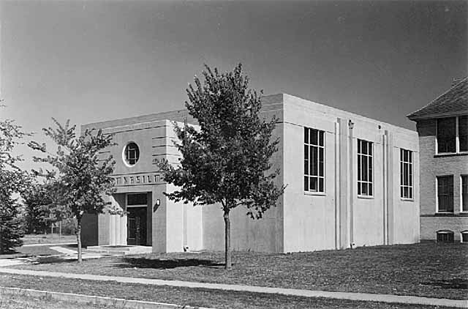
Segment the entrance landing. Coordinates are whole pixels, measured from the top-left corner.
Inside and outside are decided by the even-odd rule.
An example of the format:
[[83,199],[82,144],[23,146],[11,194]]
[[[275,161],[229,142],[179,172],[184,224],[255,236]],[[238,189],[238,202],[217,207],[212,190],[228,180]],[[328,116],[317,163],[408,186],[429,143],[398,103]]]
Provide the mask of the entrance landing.
[[94,252],[104,254],[120,255],[143,254],[147,254],[152,252],[152,247],[148,246],[125,245],[118,245],[114,246],[110,245],[106,245],[102,246],[88,246],[87,248],[87,252]]

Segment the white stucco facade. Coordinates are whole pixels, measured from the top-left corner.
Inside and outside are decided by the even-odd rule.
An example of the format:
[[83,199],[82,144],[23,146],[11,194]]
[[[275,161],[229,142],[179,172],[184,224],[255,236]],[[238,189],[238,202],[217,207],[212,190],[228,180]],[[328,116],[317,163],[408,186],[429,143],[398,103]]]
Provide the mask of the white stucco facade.
[[[277,184],[287,186],[276,206],[267,211],[261,220],[253,220],[246,216],[246,210],[240,206],[231,213],[232,249],[271,252],[290,252],[348,248],[352,246],[365,246],[404,243],[414,243],[419,241],[419,161],[418,136],[415,132],[285,94],[263,97],[262,116],[268,118],[275,116],[279,119],[272,138],[279,138],[278,152],[272,157],[273,169],[280,169]],[[139,193],[147,193],[146,237],[142,244],[152,246],[154,252],[175,252],[185,250],[224,250],[224,222],[219,204],[201,207],[169,201],[162,192],[170,192],[175,188],[162,182],[154,160],[164,158],[175,163],[179,155],[172,142],[175,137],[171,121],[182,121],[188,116],[184,110],[170,113],[157,114],[93,124],[83,126],[101,128],[106,132],[113,133],[118,146],[109,150],[117,162],[115,173],[117,192],[112,199],[126,210],[126,195]],[[128,218],[107,214],[94,217],[87,217],[83,241],[96,245],[124,245],[128,243]],[[323,133],[323,162],[319,162],[324,187],[313,192],[304,188],[305,162],[305,129]],[[372,149],[371,162],[372,194],[358,194],[358,167],[361,174],[363,169],[358,163],[358,140],[365,141]],[[401,198],[401,157],[402,149],[411,153],[411,198]],[[134,166],[128,166],[121,161],[123,148],[130,142],[135,142],[140,148],[140,158]],[[189,116],[189,122],[195,123]]]

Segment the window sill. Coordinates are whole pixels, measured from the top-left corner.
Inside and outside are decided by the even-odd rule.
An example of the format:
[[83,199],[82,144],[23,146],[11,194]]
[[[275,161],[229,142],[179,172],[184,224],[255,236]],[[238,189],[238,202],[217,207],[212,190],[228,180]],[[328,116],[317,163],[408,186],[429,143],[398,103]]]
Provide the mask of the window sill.
[[443,213],[425,214],[421,214],[420,217],[468,217],[468,213],[450,213],[446,212],[448,213]]
[[361,195],[356,196],[360,199],[374,199],[374,196],[369,196]]
[[324,192],[316,192],[304,191],[304,195],[311,196],[326,196],[326,193]]
[[463,156],[468,156],[468,152],[459,152],[457,153],[436,153],[434,156],[435,158],[440,157],[446,157]]
[[433,215],[436,217],[452,217],[467,216],[459,213],[447,212],[438,212]]
[[406,202],[414,202],[414,198],[401,198],[400,197],[401,201]]

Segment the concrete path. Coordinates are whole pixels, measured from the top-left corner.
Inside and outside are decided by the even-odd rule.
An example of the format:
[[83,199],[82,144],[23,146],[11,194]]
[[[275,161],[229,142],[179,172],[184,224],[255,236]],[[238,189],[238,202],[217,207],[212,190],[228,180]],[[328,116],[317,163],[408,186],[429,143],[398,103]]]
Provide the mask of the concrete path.
[[82,294],[67,293],[44,291],[27,289],[0,287],[0,300],[3,295],[8,296],[17,296],[22,297],[27,296],[31,297],[44,298],[48,300],[52,299],[58,301],[70,302],[75,303],[79,303],[87,305],[91,304],[109,307],[109,308],[146,309],[210,309],[210,308],[187,306],[189,305],[180,305],[145,301],[131,300],[116,298],[84,295]]
[[[65,260],[77,260],[77,254],[76,250],[64,248],[56,245],[48,248],[61,254],[55,257]],[[12,258],[10,259],[0,259],[0,267],[6,267],[16,265],[31,263],[31,258]],[[106,256],[105,254],[90,252],[89,253],[84,251],[82,254],[82,259],[93,259],[100,258]],[[47,257],[53,257],[51,256],[44,256]]]
[[47,246],[59,246],[70,245],[74,245],[77,243],[75,242],[68,242],[64,243],[42,243],[32,244],[22,245],[22,247],[30,247]]
[[[76,250],[64,248],[64,247],[57,246],[53,246],[49,248],[51,249],[61,253],[65,255],[60,258],[68,260],[73,259],[77,259],[78,254]],[[92,259],[99,258],[103,257],[103,254],[99,253],[95,253],[93,252],[91,253],[84,251],[82,253],[82,259]]]
[[6,267],[16,265],[24,264],[26,263],[25,259],[15,258],[17,259],[0,259],[0,267]]
[[237,285],[206,283],[181,281],[123,277],[94,275],[51,272],[43,271],[23,270],[0,268],[0,273],[4,273],[22,275],[29,275],[47,277],[57,277],[98,281],[110,281],[122,283],[143,284],[157,286],[167,286],[221,290],[274,294],[305,297],[317,297],[352,300],[359,301],[369,301],[391,303],[415,304],[452,307],[457,308],[468,308],[468,300],[456,300],[410,296],[403,296],[380,294],[334,292],[318,291],[264,287],[255,286]]

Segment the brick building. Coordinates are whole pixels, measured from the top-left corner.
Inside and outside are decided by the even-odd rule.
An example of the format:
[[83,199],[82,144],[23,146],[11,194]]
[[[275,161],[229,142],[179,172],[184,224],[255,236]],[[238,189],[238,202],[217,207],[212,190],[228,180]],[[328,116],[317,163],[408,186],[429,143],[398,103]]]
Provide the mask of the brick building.
[[421,240],[456,241],[468,242],[468,79],[465,78],[452,86],[449,90],[422,108],[407,116],[416,123],[419,136],[420,159],[421,207]]
[[[234,250],[246,250],[270,252],[289,252],[347,248],[354,246],[411,243],[419,242],[419,162],[418,139],[416,132],[285,94],[263,97],[262,116],[268,118],[274,115],[280,120],[273,133],[273,138],[279,138],[279,149],[272,159],[273,168],[281,171],[276,180],[278,185],[286,184],[287,188],[274,207],[266,212],[260,221],[247,218],[245,208],[239,207],[231,212],[231,243]],[[175,164],[180,156],[172,141],[175,137],[173,121],[195,123],[184,110],[84,125],[82,129],[95,128],[114,134],[114,140],[119,146],[110,147],[102,156],[112,154],[117,162],[114,173],[117,191],[110,199],[113,204],[127,211],[125,216],[106,214],[85,217],[83,228],[83,242],[89,245],[151,245],[154,252],[178,252],[187,247],[191,250],[224,250],[224,225],[221,208],[217,205],[198,207],[168,200],[162,192],[172,192],[175,187],[163,182],[156,165],[156,160],[164,158]]]

